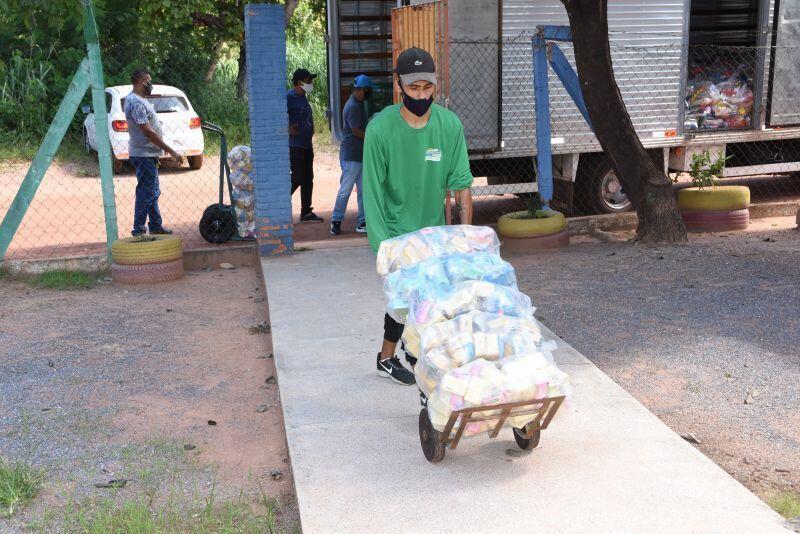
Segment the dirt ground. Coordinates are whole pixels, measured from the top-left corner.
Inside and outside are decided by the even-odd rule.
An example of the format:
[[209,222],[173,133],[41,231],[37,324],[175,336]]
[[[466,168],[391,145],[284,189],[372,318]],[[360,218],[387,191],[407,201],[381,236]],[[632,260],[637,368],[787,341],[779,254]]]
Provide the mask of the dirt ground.
[[605,243],[586,236],[577,237],[569,248],[506,257],[515,267],[521,290],[532,297],[538,318],[586,356],[679,434],[694,436],[698,448],[760,497],[767,499],[780,490],[800,494],[800,275],[800,230],[795,229],[794,217],[753,220],[747,232],[692,235],[686,245],[646,246],[615,241],[632,237],[626,232],[604,236]]
[[[26,460],[46,471],[46,489],[27,511],[11,521],[0,521],[0,531],[19,528],[45,516],[54,516],[56,530],[59,515],[66,504],[110,497],[119,502],[144,500],[154,506],[174,501],[183,510],[203,503],[212,493],[219,502],[243,495],[250,503],[259,501],[261,493],[280,502],[279,519],[287,531],[299,525],[273,361],[266,298],[260,274],[250,267],[189,272],[182,281],[149,287],[116,287],[104,280],[91,290],[65,291],[32,289],[23,282],[0,282],[0,453],[9,458]],[[129,479],[125,489],[98,489],[93,485],[115,479]]]

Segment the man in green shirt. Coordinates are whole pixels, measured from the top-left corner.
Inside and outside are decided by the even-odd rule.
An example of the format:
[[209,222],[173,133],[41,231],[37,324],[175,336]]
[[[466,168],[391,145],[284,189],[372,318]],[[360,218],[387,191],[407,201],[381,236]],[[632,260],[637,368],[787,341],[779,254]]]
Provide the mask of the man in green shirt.
[[[364,205],[369,241],[373,251],[377,251],[382,241],[427,227],[445,225],[444,207],[447,190],[455,191],[461,224],[471,224],[472,214],[471,188],[473,179],[470,169],[463,127],[458,117],[452,112],[433,103],[436,86],[435,64],[430,54],[420,48],[409,48],[399,55],[396,66],[397,80],[403,99],[403,103],[387,107],[368,124],[364,143],[363,164]],[[396,346],[404,328],[387,314],[384,319],[384,338],[381,352],[377,356],[377,371],[380,376],[387,377],[400,384],[411,385],[415,383],[414,375],[405,368],[395,355]],[[417,360],[407,355],[406,359],[413,367]]]

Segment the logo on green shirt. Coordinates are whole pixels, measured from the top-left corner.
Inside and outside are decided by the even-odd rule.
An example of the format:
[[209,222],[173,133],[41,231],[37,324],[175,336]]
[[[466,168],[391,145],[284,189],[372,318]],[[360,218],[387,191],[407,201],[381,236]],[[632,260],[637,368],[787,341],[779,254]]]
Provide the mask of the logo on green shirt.
[[427,148],[425,156],[425,161],[441,162],[441,151],[436,148]]

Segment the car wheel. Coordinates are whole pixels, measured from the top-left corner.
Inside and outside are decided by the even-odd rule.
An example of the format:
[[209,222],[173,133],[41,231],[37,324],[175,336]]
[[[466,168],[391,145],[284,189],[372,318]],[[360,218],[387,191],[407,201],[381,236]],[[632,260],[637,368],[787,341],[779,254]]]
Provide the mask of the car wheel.
[[195,170],[200,170],[203,164],[203,154],[195,156],[189,156],[188,161],[190,169]]
[[622,186],[615,172],[605,160],[595,160],[589,160],[594,164],[592,169],[584,168],[579,174],[578,180],[580,200],[584,208],[592,213],[604,214],[628,212],[633,210],[632,203],[622,189]]

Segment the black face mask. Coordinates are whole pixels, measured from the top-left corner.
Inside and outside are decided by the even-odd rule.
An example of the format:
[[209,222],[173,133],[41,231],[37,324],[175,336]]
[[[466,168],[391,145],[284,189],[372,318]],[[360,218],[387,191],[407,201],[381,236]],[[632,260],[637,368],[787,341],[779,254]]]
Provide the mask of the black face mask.
[[372,90],[368,88],[366,89],[364,89],[364,100],[369,100],[372,95]]
[[433,103],[433,95],[427,99],[415,99],[410,97],[401,86],[401,90],[403,97],[403,104],[410,112],[419,117],[421,117],[425,115]]
[[147,96],[151,95],[153,90],[153,86],[152,82],[148,82],[142,85],[145,93]]

